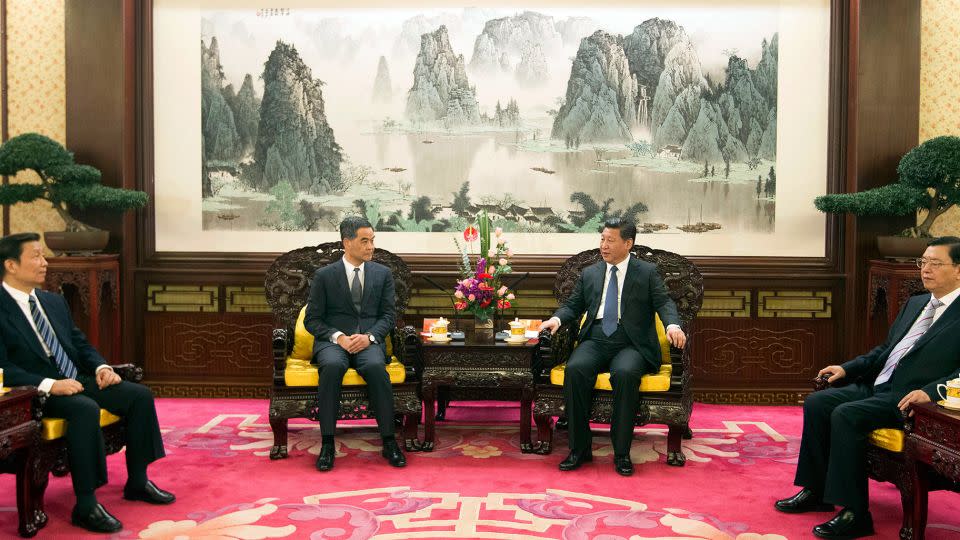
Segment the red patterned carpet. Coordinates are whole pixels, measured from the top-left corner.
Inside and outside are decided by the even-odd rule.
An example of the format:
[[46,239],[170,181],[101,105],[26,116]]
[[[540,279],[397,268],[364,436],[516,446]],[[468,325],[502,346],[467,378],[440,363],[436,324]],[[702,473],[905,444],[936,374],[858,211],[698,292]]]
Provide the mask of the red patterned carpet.
[[[432,453],[408,454],[408,468],[393,469],[379,456],[380,438],[366,423],[340,423],[336,469],[321,474],[312,467],[321,442],[315,423],[292,421],[290,458],[273,463],[266,457],[271,443],[266,400],[157,400],[169,456],[151,468],[151,478],[177,494],[178,502],[165,508],[124,501],[119,496],[125,476],[122,456],[109,457],[110,483],[97,492],[102,503],[124,523],[126,529],[110,538],[201,539],[348,539],[465,538],[662,539],[763,540],[809,538],[812,525],[829,518],[830,514],[786,515],[772,510],[773,499],[792,493],[792,477],[799,441],[801,414],[799,407],[746,407],[695,405],[693,423],[694,439],[684,442],[687,464],[683,469],[665,465],[665,430],[657,427],[639,430],[632,450],[636,474],[626,479],[614,473],[608,437],[598,435],[594,440],[594,463],[564,474],[556,469],[566,450],[564,434],[559,434],[558,449],[550,456],[523,455],[519,449],[516,409],[495,403],[450,408],[447,421],[438,427],[438,448]],[[39,538],[90,538],[68,523],[73,500],[69,478],[52,478],[46,499],[50,521]],[[928,538],[960,540],[960,495],[938,493],[931,496]],[[896,538],[901,516],[899,497],[894,487],[873,483],[870,500],[879,539]],[[0,537],[14,537],[16,522],[13,476],[0,474]]]

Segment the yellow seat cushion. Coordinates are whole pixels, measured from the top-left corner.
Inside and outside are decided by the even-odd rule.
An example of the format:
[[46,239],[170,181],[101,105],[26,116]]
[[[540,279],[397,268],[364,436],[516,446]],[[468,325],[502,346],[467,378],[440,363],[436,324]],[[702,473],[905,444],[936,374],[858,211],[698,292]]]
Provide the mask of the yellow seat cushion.
[[[670,379],[672,372],[672,364],[661,365],[659,373],[653,374],[649,374],[642,376],[639,388],[640,392],[663,392],[669,390],[670,386]],[[565,370],[566,365],[562,364],[551,369],[550,378],[551,384],[563,387]],[[612,390],[609,372],[603,372],[598,375],[594,388],[600,390]]]
[[[640,392],[663,392],[669,390],[672,367],[670,356],[670,345],[666,335],[665,329],[658,315],[655,315],[655,324],[661,351],[661,366],[659,372],[655,374],[649,374],[642,376],[639,388]],[[550,375],[551,385],[563,386],[565,370],[565,363],[552,368]],[[594,388],[600,390],[612,390],[609,372],[603,372],[598,375]],[[585,314],[580,323],[581,328],[585,320]]]
[[[317,387],[319,379],[317,366],[311,364],[314,341],[314,336],[305,329],[304,322],[306,305],[300,311],[295,327],[294,343],[291,354],[287,357],[284,375],[285,385],[290,386],[308,386]],[[405,382],[406,373],[405,366],[398,361],[392,354],[392,345],[389,335],[386,340],[386,354],[391,360],[386,369],[392,385]],[[366,385],[365,381],[354,368],[348,368],[342,380],[342,386],[351,386]]]
[[[284,381],[287,386],[306,386],[317,387],[319,380],[318,368],[307,361],[296,359],[291,356],[287,358],[286,368],[284,372]],[[399,384],[405,382],[406,372],[404,365],[399,362],[393,357],[386,368],[391,384]],[[353,368],[348,368],[342,380],[342,386],[352,386],[365,385],[366,383],[360,374]]]
[[[48,441],[60,438],[65,435],[67,428],[67,421],[62,418],[45,418],[42,420],[41,435],[42,439]],[[100,424],[101,428],[115,423],[121,418],[104,409],[100,409]]]
[[903,451],[905,434],[903,430],[891,428],[884,428],[875,430],[871,432],[868,438],[869,443],[880,448],[899,453]]

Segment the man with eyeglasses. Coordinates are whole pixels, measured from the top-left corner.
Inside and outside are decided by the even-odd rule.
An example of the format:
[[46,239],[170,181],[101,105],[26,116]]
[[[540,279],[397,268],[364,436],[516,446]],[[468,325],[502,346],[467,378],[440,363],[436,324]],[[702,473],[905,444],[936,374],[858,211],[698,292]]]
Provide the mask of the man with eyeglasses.
[[903,417],[912,405],[931,401],[937,396],[936,384],[960,376],[960,302],[954,302],[960,293],[960,237],[947,236],[934,239],[928,245],[922,258],[916,260],[924,286],[930,293],[911,297],[900,311],[883,344],[841,365],[829,365],[817,374],[837,386],[810,395],[804,402],[804,424],[799,457],[794,484],[803,488],[791,497],[779,500],[774,504],[777,510],[788,513],[819,512],[833,511],[836,504],[843,507],[835,517],[812,528],[814,535],[823,538],[856,538],[873,534],[872,518],[868,509],[868,487],[866,467],[866,447],[868,434],[875,429],[903,427]]

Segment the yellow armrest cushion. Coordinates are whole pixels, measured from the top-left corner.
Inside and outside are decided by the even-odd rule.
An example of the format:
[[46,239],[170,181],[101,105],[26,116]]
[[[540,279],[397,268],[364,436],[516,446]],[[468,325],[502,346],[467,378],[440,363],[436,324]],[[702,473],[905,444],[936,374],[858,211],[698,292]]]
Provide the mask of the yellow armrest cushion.
[[[57,439],[65,435],[67,428],[67,421],[62,418],[43,418],[41,424],[41,438],[48,441]],[[100,428],[110,425],[119,421],[121,418],[104,409],[100,409]]]

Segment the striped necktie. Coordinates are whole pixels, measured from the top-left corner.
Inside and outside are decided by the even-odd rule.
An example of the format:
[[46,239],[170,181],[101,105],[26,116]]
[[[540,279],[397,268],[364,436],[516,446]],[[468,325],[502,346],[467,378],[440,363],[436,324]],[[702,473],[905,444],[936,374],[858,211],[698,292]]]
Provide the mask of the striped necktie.
[[42,313],[41,313],[33,296],[31,295],[28,301],[32,317],[39,333],[47,347],[50,350],[58,369],[63,376],[68,379],[75,379],[77,375],[78,371],[75,365],[70,359],[64,350],[52,328]]
[[930,301],[905,336],[894,347],[887,359],[882,370],[875,380],[875,386],[886,382],[891,378],[892,374],[898,363],[912,348],[915,343],[925,334],[932,324],[935,310],[944,304],[931,296]]

